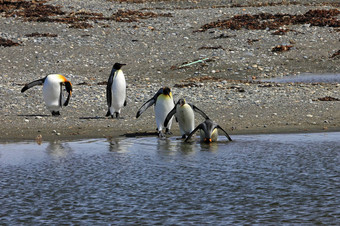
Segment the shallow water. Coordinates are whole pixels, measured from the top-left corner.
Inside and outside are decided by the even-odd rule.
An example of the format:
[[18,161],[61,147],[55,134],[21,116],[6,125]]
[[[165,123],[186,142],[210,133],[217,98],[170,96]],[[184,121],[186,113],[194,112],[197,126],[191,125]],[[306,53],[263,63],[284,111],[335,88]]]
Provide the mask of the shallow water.
[[281,77],[274,78],[268,79],[264,79],[260,81],[270,82],[287,83],[340,83],[340,74],[319,74],[303,73],[305,74],[296,75]]
[[0,144],[0,223],[13,225],[24,224],[147,224],[211,224],[216,225],[239,224],[275,224],[279,223],[298,224],[340,224],[340,133],[331,133],[233,136],[234,142],[227,142],[226,137],[220,137],[220,142],[209,145],[196,143],[188,144],[174,138],[163,140],[151,137],[138,138],[102,139],[37,144],[24,142],[16,143]]

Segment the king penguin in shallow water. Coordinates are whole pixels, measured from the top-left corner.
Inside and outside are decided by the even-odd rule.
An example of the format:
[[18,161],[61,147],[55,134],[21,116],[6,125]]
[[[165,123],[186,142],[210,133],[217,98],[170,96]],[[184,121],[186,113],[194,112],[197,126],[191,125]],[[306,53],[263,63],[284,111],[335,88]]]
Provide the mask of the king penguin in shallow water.
[[115,112],[115,117],[118,118],[120,114],[121,108],[127,104],[126,99],[126,83],[124,74],[121,68],[123,66],[127,64],[114,63],[111,73],[108,80],[107,87],[107,100],[108,110],[106,116],[111,116],[113,119],[113,115]]
[[181,98],[182,99],[179,99],[175,106],[168,114],[164,122],[164,126],[166,127],[170,119],[175,115],[179,124],[180,132],[182,136],[182,138],[186,138],[186,136],[190,134],[194,129],[195,128],[194,115],[194,111],[202,115],[205,119],[209,119],[209,117],[201,110],[194,105],[191,104],[186,102],[185,99]]
[[[43,96],[47,109],[50,110],[53,116],[59,116],[60,114],[60,110],[63,106],[67,106],[69,102],[72,92],[72,85],[70,81],[69,81],[63,76],[59,74],[51,74],[41,79],[32,82],[27,84],[23,87],[21,91],[22,93],[36,85],[43,85]],[[67,98],[65,102],[63,102],[63,90],[62,86],[65,85],[68,94]]]
[[[136,117],[137,118],[148,108],[153,105],[155,105],[154,108],[156,120],[158,135],[159,133],[159,137],[164,137],[164,135],[162,131],[163,129],[163,124],[165,119],[169,112],[173,109],[175,105],[174,102],[170,88],[166,87],[159,89],[157,93],[149,100],[141,106],[141,107],[138,111]],[[172,123],[172,117],[167,121],[169,121],[168,125],[166,127],[166,133],[170,135],[170,131]]]
[[209,119],[206,119],[203,123],[199,124],[188,136],[185,141],[186,142],[190,139],[193,134],[199,129],[200,129],[200,141],[202,142],[209,143],[217,141],[218,135],[218,129],[219,129],[225,134],[229,141],[233,141],[232,140],[225,130],[222,128],[216,123]]

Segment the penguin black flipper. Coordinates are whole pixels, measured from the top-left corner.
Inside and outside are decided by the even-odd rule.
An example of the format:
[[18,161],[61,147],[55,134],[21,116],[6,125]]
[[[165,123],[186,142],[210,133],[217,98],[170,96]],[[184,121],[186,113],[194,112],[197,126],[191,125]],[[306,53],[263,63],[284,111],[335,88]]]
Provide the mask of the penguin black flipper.
[[66,89],[66,90],[68,93],[67,99],[66,100],[63,105],[66,106],[68,105],[70,98],[72,94],[72,86],[70,82],[69,81],[65,81],[67,82],[64,82]]
[[[123,107],[127,106],[127,100],[125,99],[123,106],[125,106]],[[127,90],[127,85],[126,88]]]
[[150,99],[141,106],[136,115],[136,119],[137,118],[145,111],[151,106],[155,104],[156,104],[156,103],[158,96],[162,94],[163,92],[163,88],[160,88],[156,94]]
[[145,111],[151,106],[155,104],[157,98],[155,99],[154,97],[150,99],[141,106],[136,115],[136,119],[137,118]]
[[112,99],[112,94],[111,89],[113,81],[113,78],[116,71],[115,67],[114,65],[111,71],[111,73],[108,80],[107,85],[106,91],[108,92],[106,92],[107,96],[106,94],[107,98],[107,104],[109,109],[111,107]]
[[217,128],[224,132],[229,141],[232,141],[231,137],[230,137],[226,131],[221,127],[218,125],[216,125],[216,129]]
[[[165,119],[164,123],[164,127],[167,127],[168,123],[173,116],[175,113],[176,115],[176,104],[175,106],[168,114]],[[177,121],[177,118],[176,119]]]
[[42,85],[44,82],[46,78],[45,76],[44,78],[36,80],[30,83],[26,84],[25,85],[22,89],[21,92],[22,93],[31,88],[37,85]]
[[189,104],[195,112],[200,113],[198,114],[202,115],[202,118],[203,116],[206,120],[210,118],[201,110],[194,105],[190,104]]
[[189,142],[187,141],[195,134],[198,129],[205,129],[203,127],[203,123],[202,123],[198,125],[188,136],[185,140],[185,142]]

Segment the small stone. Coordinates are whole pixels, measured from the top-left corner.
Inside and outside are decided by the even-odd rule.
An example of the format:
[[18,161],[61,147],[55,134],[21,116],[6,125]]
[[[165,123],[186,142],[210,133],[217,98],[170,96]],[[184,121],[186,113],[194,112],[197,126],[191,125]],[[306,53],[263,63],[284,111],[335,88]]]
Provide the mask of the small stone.
[[311,118],[314,116],[310,114],[309,114],[305,116]]

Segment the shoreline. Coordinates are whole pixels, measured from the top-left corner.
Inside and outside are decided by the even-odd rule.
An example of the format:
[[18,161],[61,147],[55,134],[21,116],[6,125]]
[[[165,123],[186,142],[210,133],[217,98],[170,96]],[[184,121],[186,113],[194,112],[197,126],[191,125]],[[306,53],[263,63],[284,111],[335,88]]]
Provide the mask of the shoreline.
[[[132,138],[153,137],[157,137],[157,133],[152,131],[136,132],[116,131],[113,133],[110,131],[105,130],[101,130],[101,133],[91,131],[83,132],[80,134],[75,134],[80,132],[76,129],[67,131],[59,130],[56,132],[50,130],[38,132],[26,130],[26,132],[35,135],[24,135],[20,137],[10,134],[0,137],[0,143],[4,144],[5,143],[31,142],[35,142],[39,144],[45,142],[64,141],[77,141],[95,139],[127,139]],[[313,128],[312,127],[308,128],[294,127],[296,128],[282,128],[260,129],[254,130],[250,129],[246,131],[227,131],[234,141],[233,136],[238,135],[256,135],[265,134],[269,135],[282,134],[298,134],[321,133],[329,133],[340,132],[340,128],[328,128],[326,131],[325,129]],[[173,137],[180,139],[181,137],[177,129],[172,135],[167,135],[166,139]],[[98,128],[92,128],[95,130]]]

